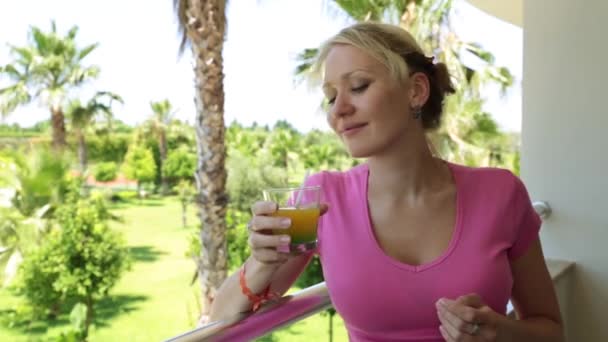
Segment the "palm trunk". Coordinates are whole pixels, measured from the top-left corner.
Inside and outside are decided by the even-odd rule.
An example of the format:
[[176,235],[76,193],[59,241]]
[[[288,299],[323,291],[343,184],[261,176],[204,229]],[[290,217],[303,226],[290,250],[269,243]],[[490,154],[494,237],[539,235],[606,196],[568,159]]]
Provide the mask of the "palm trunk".
[[66,132],[65,128],[64,115],[62,109],[59,107],[51,107],[51,114],[52,136],[52,143],[53,147],[57,150],[62,150],[66,145]]
[[186,201],[182,201],[182,220],[183,228],[186,228],[187,226],[187,203]]
[[78,154],[81,171],[84,176],[85,170],[86,172],[88,162],[87,149],[86,143],[85,136],[82,130],[78,128],[77,132],[78,138]]
[[161,193],[165,196],[168,192],[168,181],[164,171],[164,166],[167,156],[167,141],[165,131],[161,130],[159,134],[159,142],[160,162],[159,169],[160,167],[161,183]]
[[329,342],[333,342],[333,323],[334,313],[330,312],[329,315]]
[[186,12],[186,33],[191,43],[195,64],[196,85],[195,100],[197,114],[195,123],[197,147],[198,163],[195,175],[197,190],[197,201],[201,223],[200,233],[201,243],[201,253],[198,265],[198,275],[202,292],[202,314],[208,314],[211,303],[217,290],[226,277],[227,265],[226,224],[225,220],[227,207],[225,158],[226,154],[224,141],[225,127],[223,115],[224,111],[223,64],[222,51],[225,32],[225,0],[189,0]]
[[137,182],[137,189],[136,187],[137,194],[139,201],[140,205],[142,202],[143,197],[142,194],[141,183],[138,179]]
[[86,305],[87,309],[85,322],[84,331],[84,335],[83,337],[84,341],[88,341],[88,335],[89,329],[92,323],[93,323],[94,313],[94,302],[92,296],[88,295],[86,299]]

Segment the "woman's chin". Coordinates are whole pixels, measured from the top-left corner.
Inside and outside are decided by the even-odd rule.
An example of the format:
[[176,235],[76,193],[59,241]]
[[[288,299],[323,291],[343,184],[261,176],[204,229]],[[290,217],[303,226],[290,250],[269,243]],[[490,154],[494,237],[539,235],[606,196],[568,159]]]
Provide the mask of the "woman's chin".
[[372,152],[369,148],[369,146],[365,147],[361,147],[357,146],[358,147],[351,146],[347,146],[347,149],[349,153],[352,158],[365,158],[369,157],[372,153]]

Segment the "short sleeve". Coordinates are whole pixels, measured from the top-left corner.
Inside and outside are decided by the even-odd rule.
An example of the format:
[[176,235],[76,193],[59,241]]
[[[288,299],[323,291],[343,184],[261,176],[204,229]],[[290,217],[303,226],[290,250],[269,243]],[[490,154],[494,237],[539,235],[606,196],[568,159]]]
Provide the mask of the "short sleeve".
[[514,232],[513,243],[508,252],[509,259],[513,260],[525,254],[528,250],[531,244],[538,239],[540,228],[542,223],[540,218],[534,209],[528,193],[524,185],[520,179],[514,176],[514,191],[511,200],[512,215],[514,219],[513,226]]

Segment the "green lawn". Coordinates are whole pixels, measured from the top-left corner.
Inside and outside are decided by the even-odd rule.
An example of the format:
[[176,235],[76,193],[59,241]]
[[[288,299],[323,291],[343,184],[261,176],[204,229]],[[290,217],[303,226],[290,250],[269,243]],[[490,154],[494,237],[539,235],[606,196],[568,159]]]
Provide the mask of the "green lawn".
[[[193,262],[184,256],[188,234],[193,228],[185,229],[181,227],[181,216],[179,204],[174,197],[161,200],[150,199],[119,207],[114,211],[123,217],[124,222],[114,224],[115,229],[122,231],[131,250],[133,261],[132,269],[126,273],[111,293],[110,297],[101,302],[97,309],[96,325],[90,336],[90,342],[105,341],[159,341],[188,330],[192,328],[197,310],[196,301],[197,284],[189,286],[193,271]],[[54,323],[39,322],[13,327],[0,326],[0,341],[45,341],[47,336],[56,335],[68,325],[68,315],[63,315]],[[317,315],[261,340],[270,341],[327,341],[328,320],[326,316]],[[0,293],[0,318],[1,322],[21,301],[4,289]],[[337,318],[334,323],[334,341],[346,341],[347,337],[341,320]],[[191,224],[197,223],[193,208],[189,218]]]

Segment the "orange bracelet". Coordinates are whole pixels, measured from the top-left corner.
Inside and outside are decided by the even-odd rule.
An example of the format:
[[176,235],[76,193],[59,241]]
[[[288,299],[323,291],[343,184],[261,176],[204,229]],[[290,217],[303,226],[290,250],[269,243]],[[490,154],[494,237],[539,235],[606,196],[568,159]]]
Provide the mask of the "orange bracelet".
[[247,287],[245,275],[245,265],[243,265],[240,271],[239,277],[241,290],[244,295],[247,296],[248,300],[253,303],[252,311],[255,312],[265,303],[277,297],[279,297],[278,293],[270,293],[270,284],[264,289],[260,295],[255,294]]

